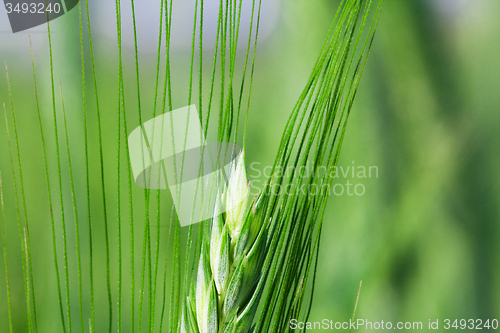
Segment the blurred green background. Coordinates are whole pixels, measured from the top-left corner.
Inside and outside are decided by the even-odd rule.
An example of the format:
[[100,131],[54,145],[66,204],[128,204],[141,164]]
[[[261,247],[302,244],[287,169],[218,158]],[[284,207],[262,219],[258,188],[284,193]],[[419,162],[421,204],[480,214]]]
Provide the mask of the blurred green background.
[[[361,166],[378,168],[378,177],[363,179],[349,177],[338,181],[364,184],[365,195],[331,195],[325,217],[314,300],[310,320],[346,321],[352,316],[359,284],[363,280],[357,316],[372,321],[420,321],[452,319],[500,319],[500,60],[500,2],[493,0],[386,0],[377,34],[349,124],[339,165],[344,167]],[[308,77],[338,5],[338,1],[324,0],[267,1],[263,9],[263,36],[258,48],[248,134],[247,164],[257,163],[261,169],[273,162],[283,127]],[[8,64],[18,125],[31,235],[40,333],[60,331],[57,295],[54,279],[50,224],[29,54],[28,33],[11,34],[3,7],[0,11],[0,59]],[[111,235],[111,256],[116,259],[116,150],[117,60],[113,2],[91,2],[99,94],[104,127],[105,174]],[[70,129],[70,140],[83,239],[88,239],[86,201],[78,14],[76,10],[53,22],[56,77],[62,79]],[[17,332],[26,331],[26,314],[14,193],[5,126],[0,126],[0,165],[5,191],[7,240],[14,318]],[[145,1],[138,12],[142,105],[147,119],[151,118],[156,68],[155,39],[158,27],[159,1]],[[99,185],[95,105],[89,66],[86,71],[87,79],[91,160],[91,200],[94,216],[96,271],[103,271],[105,266],[102,206]],[[174,30],[172,57],[174,87],[174,108],[187,105],[187,73],[191,11],[191,1],[178,1],[179,25]],[[49,132],[52,121],[47,41],[43,26],[31,31],[35,52],[43,123]],[[130,21],[125,17],[124,34],[129,34],[124,44],[127,113],[134,127],[138,125]],[[68,172],[62,170],[68,230],[73,318],[78,323],[74,234]],[[105,276],[96,277],[96,326],[100,332],[107,328]],[[136,223],[136,276],[140,277],[143,202],[140,189],[134,188]],[[2,256],[0,268],[0,332],[8,332],[4,266]],[[0,78],[0,103],[6,103],[10,121],[9,97],[5,78]],[[163,240],[170,224],[166,207],[160,221]],[[56,170],[55,151],[49,148],[49,168]],[[124,224],[124,251],[129,251],[128,224]],[[162,195],[162,208],[170,205],[169,192]],[[51,186],[57,187],[57,172],[51,172]],[[128,223],[128,209],[125,205],[122,214],[123,223]],[[207,56],[205,72],[209,75],[212,58]],[[126,312],[130,297],[125,290],[123,299]],[[88,241],[82,241],[82,252],[88,253]],[[48,145],[54,146],[53,134],[47,134]],[[116,262],[112,261],[112,278],[116,277]],[[159,258],[161,263],[168,255],[166,249]],[[58,245],[61,250],[61,232],[58,227]],[[66,159],[63,140],[61,159]],[[83,266],[88,266],[88,257],[84,255]],[[126,273],[123,284],[131,283]],[[84,278],[84,291],[88,286],[88,278]],[[90,302],[85,292],[84,303]]]

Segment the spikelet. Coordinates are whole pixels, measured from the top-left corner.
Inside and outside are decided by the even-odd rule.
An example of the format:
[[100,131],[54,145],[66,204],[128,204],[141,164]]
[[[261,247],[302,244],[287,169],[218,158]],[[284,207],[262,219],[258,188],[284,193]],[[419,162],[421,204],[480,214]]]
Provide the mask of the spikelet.
[[[186,296],[182,310],[180,329],[181,333],[222,333],[249,332],[262,290],[257,290],[257,282],[260,275],[266,249],[267,231],[263,228],[264,195],[262,194],[254,199],[250,208],[247,208],[249,192],[249,187],[246,175],[244,151],[232,169],[226,194],[225,208],[226,212],[212,219],[212,225],[210,238],[204,239],[198,264],[197,276],[192,287],[195,291],[195,301]],[[224,204],[217,201],[217,205]]]

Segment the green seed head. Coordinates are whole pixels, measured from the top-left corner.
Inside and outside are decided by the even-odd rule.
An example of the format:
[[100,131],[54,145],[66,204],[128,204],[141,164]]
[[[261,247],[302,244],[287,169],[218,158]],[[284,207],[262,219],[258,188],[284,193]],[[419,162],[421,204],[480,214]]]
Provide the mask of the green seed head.
[[244,153],[242,153],[232,171],[228,186],[225,192],[225,200],[221,199],[216,204],[216,209],[225,202],[225,213],[213,218],[210,237],[203,238],[202,247],[198,263],[197,277],[191,292],[194,302],[187,297],[182,314],[181,332],[198,332],[202,333],[223,332],[247,332],[253,319],[261,292],[257,288],[257,282],[260,275],[266,248],[267,233],[263,220],[268,199],[262,194],[254,199],[250,208],[247,208],[249,189],[246,175]]

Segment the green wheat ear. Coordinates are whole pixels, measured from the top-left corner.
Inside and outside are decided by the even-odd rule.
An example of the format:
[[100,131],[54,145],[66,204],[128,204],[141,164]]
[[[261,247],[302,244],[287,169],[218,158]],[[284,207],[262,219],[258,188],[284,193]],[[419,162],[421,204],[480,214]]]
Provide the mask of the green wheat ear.
[[[245,156],[243,152],[233,167],[224,198],[218,204],[224,205],[224,214],[216,217],[200,228],[200,252],[195,257],[197,266],[183,297],[180,331],[188,333],[230,333],[283,332],[291,330],[288,324],[290,319],[304,316],[307,322],[313,300],[317,262],[323,218],[332,180],[316,172],[325,166],[327,170],[337,164],[353,102],[364,70],[384,1],[379,2],[375,14],[371,15],[372,0],[342,0],[313,71],[286,125],[271,174],[262,193],[247,207],[249,192],[245,168]],[[315,171],[311,177],[304,177],[296,173],[301,168],[310,168]],[[322,190],[314,194],[303,190],[315,186]],[[277,170],[294,169],[293,175],[284,175]]]
[[[256,197],[250,208],[246,208],[249,194],[248,182],[246,177],[244,153],[242,153],[232,171],[227,189],[226,208],[226,213],[213,218],[211,222],[212,226],[209,241],[203,241],[198,265],[197,278],[192,284],[191,289],[194,294],[194,300],[189,296],[184,303],[181,324],[181,332],[198,332],[202,333],[225,332],[247,332],[250,328],[261,293],[256,283],[263,263],[266,246],[267,233],[262,220],[263,195]],[[217,205],[222,203],[218,201]]]

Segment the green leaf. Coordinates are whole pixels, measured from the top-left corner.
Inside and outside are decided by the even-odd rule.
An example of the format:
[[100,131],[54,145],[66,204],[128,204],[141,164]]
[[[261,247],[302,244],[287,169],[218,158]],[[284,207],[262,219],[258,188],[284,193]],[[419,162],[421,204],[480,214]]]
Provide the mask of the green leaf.
[[242,258],[239,263],[232,277],[228,287],[223,306],[223,318],[230,318],[234,315],[242,300],[241,295],[241,290],[242,290],[245,271],[246,262],[246,258]]
[[216,288],[214,283],[212,283],[210,288],[209,293],[207,300],[207,317],[206,326],[202,330],[203,333],[218,333],[218,300]]
[[237,318],[236,313],[231,319],[223,328],[221,332],[222,333],[234,333],[236,320]]
[[196,320],[189,305],[190,301],[188,299],[188,302],[185,302],[183,308],[182,312],[181,323],[180,332],[183,333],[197,333],[199,332],[197,326]]
[[[214,280],[217,290],[223,299],[227,285],[229,277],[230,265],[229,255],[230,243],[229,236],[225,226],[224,226],[221,233],[221,237],[217,237],[218,230],[213,230],[212,234],[211,249],[211,258],[210,263],[213,274]],[[217,218],[213,219],[217,221]]]
[[254,318],[258,308],[260,298],[262,293],[260,291],[254,293],[251,299],[238,317],[234,332],[237,333],[244,333],[249,332],[252,325],[252,322]]
[[206,248],[206,245],[203,245],[201,251],[200,259],[198,269],[197,281],[196,288],[196,311],[198,326],[201,332],[204,333],[203,328],[207,326],[207,323],[209,315],[209,295],[211,284],[212,279],[210,269],[210,265]]
[[241,256],[248,252],[254,244],[257,237],[262,230],[263,230],[265,209],[264,201],[267,203],[267,194],[262,193],[255,197],[253,201],[251,206],[252,208],[248,210],[245,216],[244,222],[238,238],[236,241],[234,252],[234,261],[237,262]]

